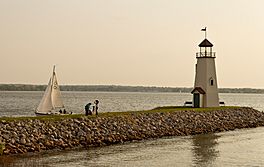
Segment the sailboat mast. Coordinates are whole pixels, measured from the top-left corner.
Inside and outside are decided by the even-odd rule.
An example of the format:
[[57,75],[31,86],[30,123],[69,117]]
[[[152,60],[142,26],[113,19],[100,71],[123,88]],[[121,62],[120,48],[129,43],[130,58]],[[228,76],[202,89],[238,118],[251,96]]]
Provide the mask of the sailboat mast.
[[54,83],[55,69],[55,64],[53,67],[53,71],[51,81],[52,81],[51,84],[51,95],[50,93],[51,97],[51,100],[53,108],[54,108],[52,96],[53,92]]
[[53,67],[52,80],[52,84],[51,84],[53,88],[54,84],[53,86],[54,82],[53,84],[54,80],[55,72],[55,64]]
[[55,64],[53,67],[53,75],[55,72]]

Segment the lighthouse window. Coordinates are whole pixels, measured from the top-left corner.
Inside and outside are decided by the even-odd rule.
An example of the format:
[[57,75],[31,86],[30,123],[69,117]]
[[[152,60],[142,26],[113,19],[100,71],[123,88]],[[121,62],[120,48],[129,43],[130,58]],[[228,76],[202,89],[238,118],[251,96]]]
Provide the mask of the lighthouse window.
[[213,86],[214,84],[214,80],[212,78],[210,81],[210,85]]

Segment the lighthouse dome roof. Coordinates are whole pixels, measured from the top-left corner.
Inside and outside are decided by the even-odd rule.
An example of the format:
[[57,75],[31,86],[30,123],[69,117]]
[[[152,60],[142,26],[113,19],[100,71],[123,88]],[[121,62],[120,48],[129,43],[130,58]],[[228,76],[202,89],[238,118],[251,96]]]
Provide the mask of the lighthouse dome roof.
[[208,39],[204,39],[199,45],[199,47],[213,47],[213,45]]

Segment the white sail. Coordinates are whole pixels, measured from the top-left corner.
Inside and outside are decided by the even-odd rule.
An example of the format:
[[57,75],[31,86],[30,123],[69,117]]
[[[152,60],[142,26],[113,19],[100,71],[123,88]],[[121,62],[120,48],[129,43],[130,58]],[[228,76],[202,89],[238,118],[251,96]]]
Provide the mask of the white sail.
[[61,95],[57,79],[55,71],[55,67],[54,65],[53,72],[53,73],[50,79],[47,87],[40,103],[38,107],[37,108],[36,114],[38,115],[42,115],[55,114],[60,112],[56,109],[60,109],[60,111],[62,111],[61,109],[64,109],[64,106],[61,97]]
[[37,108],[37,112],[50,112],[53,108],[52,102],[51,99],[51,91],[52,83],[51,79],[50,79],[47,87],[45,91],[41,101],[38,107]]
[[64,108],[63,101],[62,103],[61,95],[57,79],[55,72],[55,70],[54,68],[52,83],[53,81],[52,86],[51,100],[53,105],[53,106],[55,109],[58,108]]

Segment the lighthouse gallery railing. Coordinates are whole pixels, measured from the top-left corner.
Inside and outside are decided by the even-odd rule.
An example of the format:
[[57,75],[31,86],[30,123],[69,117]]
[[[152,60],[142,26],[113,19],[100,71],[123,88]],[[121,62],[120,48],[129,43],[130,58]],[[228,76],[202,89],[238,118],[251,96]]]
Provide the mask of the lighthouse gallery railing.
[[216,56],[216,52],[197,52],[196,55],[196,57],[199,57],[197,58],[202,57],[210,57],[215,58]]

